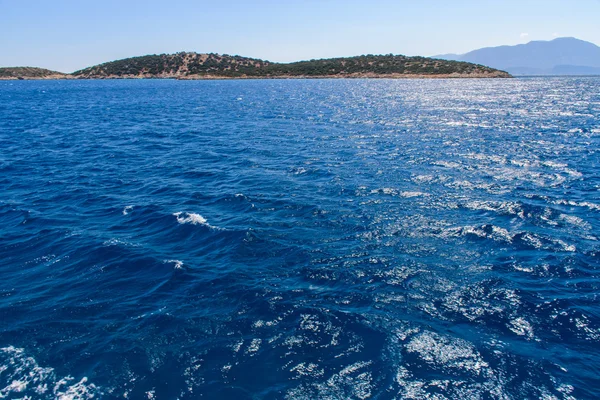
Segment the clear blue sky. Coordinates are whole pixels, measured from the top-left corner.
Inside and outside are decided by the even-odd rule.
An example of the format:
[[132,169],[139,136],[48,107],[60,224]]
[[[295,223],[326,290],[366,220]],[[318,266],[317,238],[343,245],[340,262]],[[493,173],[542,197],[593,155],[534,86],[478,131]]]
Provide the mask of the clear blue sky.
[[138,55],[184,51],[209,52],[236,54],[283,62],[305,59],[366,54],[381,54],[432,55],[444,53],[462,53],[481,47],[522,43],[532,40],[548,40],[558,36],[570,36],[600,44],[600,0],[506,0],[502,1],[470,0],[370,0],[295,0],[245,0],[171,0],[0,0],[0,66],[37,66],[67,72],[103,62]]

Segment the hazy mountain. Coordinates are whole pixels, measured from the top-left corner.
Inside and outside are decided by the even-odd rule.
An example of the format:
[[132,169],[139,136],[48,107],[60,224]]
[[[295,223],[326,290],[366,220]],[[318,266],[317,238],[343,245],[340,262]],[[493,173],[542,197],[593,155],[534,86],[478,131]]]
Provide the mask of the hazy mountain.
[[514,75],[588,75],[600,74],[600,47],[592,43],[574,38],[558,38],[551,41],[534,41],[524,44],[513,46],[504,46],[484,48],[460,55],[456,54],[446,54],[433,57],[441,59],[463,61],[479,64],[506,71]]

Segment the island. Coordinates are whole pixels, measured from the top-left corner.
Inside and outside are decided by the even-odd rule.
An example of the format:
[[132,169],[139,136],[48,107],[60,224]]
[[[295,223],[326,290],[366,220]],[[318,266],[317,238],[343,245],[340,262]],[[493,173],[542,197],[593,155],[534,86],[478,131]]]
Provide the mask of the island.
[[311,60],[288,63],[278,63],[235,55],[208,53],[181,52],[174,54],[149,55],[113,61],[90,67],[67,74],[34,68],[0,68],[0,79],[178,79],[183,80],[206,79],[262,79],[301,78],[491,78],[511,78],[509,73],[481,65],[466,62],[399,55],[364,55],[352,57]]
[[64,79],[69,75],[62,73],[46,69],[33,67],[10,67],[6,68],[0,68],[0,80],[20,80],[29,79],[27,80],[36,79]]

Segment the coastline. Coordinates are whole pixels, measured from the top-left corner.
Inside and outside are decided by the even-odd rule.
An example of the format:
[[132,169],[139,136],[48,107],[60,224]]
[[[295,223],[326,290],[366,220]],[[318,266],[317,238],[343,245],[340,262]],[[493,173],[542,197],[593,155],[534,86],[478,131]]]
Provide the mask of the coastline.
[[329,75],[285,75],[263,76],[249,76],[245,75],[239,76],[203,75],[180,75],[182,76],[170,75],[165,76],[157,75],[126,75],[118,76],[114,75],[104,76],[90,76],[54,75],[43,77],[0,77],[0,81],[37,80],[117,80],[132,79],[149,80],[153,79],[190,80],[262,80],[285,79],[393,79],[397,80],[404,79],[509,79],[514,77],[508,74],[495,72],[493,73],[457,74],[458,73],[446,74],[386,74],[364,73]]
[[0,81],[7,81],[30,80],[56,80],[73,79],[77,79],[73,77],[65,74],[66,75],[50,75],[41,77],[35,76],[16,76],[4,77],[0,77]]

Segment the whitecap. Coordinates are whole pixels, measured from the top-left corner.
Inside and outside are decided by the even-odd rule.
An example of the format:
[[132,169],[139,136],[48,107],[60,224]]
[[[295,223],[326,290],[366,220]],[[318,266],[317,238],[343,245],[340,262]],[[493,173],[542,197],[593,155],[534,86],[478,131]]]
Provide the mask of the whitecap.
[[400,192],[400,196],[405,198],[420,197],[424,196],[428,196],[428,194],[426,193],[421,192],[417,191],[402,191],[404,192]]
[[512,243],[514,237],[508,230],[494,225],[484,225],[482,226],[468,226],[446,229],[442,235],[442,237],[461,236],[466,236],[471,235],[483,238],[490,239],[501,242]]
[[194,213],[182,212],[177,212],[172,215],[176,217],[178,223],[181,224],[202,225],[208,227],[212,229],[220,229],[220,228],[210,225],[206,219],[202,215]]
[[561,205],[565,205],[579,207],[585,207],[591,210],[598,211],[600,211],[600,205],[594,203],[588,202],[578,202],[570,200],[555,200],[557,201],[553,201],[553,204]]
[[525,219],[525,213],[522,207],[519,203],[515,202],[507,201],[469,201],[464,206],[469,209],[473,210],[488,211],[495,212],[499,214],[505,214],[518,216],[520,218]]
[[564,214],[560,214],[558,218],[560,220],[570,225],[587,230],[591,230],[592,228],[591,224],[590,224],[581,218],[576,216]]
[[452,162],[440,160],[433,162],[433,165],[445,167],[451,169],[458,169],[462,167],[461,164],[460,164],[456,162]]
[[8,346],[0,349],[0,398],[47,399],[69,400],[82,399],[91,399],[100,394],[99,388],[92,383],[88,383],[88,378],[84,377],[75,383],[75,378],[68,376],[59,379],[53,368],[40,366],[34,358],[26,354],[25,349]]
[[173,214],[177,219],[178,224],[190,224],[195,225],[199,224],[203,225],[207,225],[207,221],[204,217],[199,214],[183,212],[178,212]]
[[183,267],[184,263],[182,261],[173,259],[171,260],[164,260],[163,262],[166,264],[173,263],[174,265],[174,269],[183,269]]
[[122,212],[122,213],[124,216],[129,214],[133,209],[134,206],[132,205],[128,205],[130,206],[125,206]]

